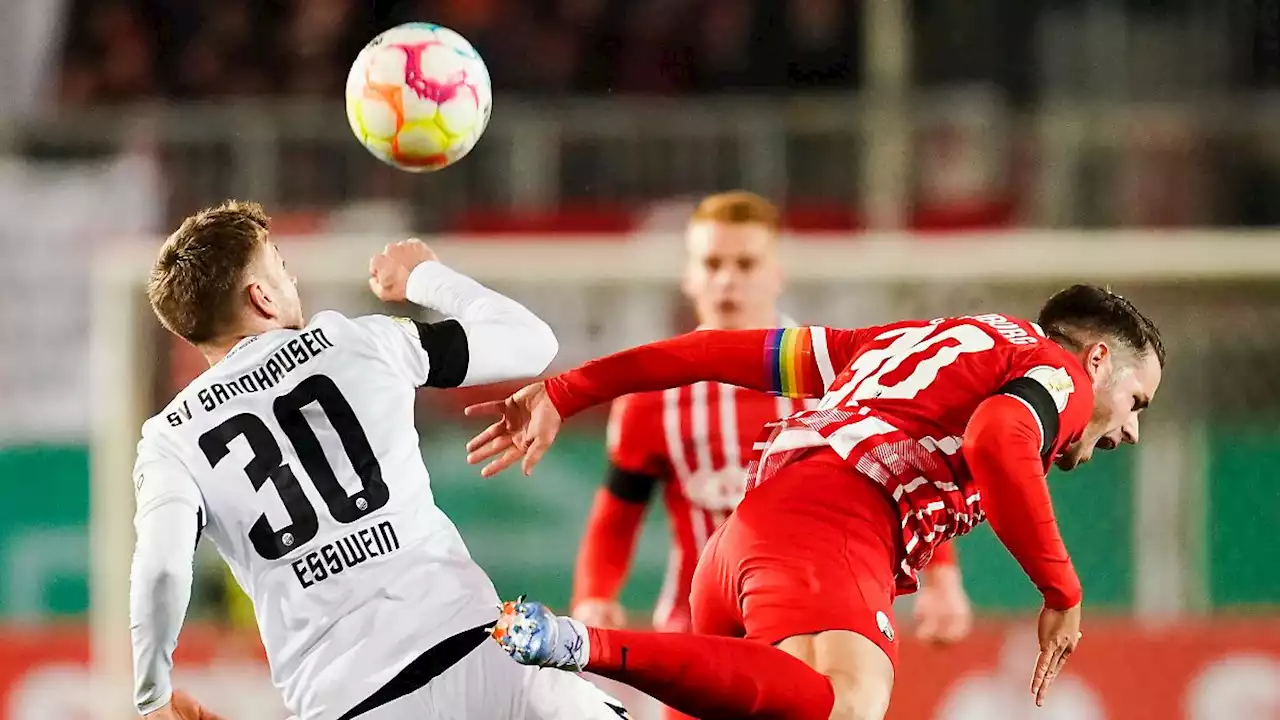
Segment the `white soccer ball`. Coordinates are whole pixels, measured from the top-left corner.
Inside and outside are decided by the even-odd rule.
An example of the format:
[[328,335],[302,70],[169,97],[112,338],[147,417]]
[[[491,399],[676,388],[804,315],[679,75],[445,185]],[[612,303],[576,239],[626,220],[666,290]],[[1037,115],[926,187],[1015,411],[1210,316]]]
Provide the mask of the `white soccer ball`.
[[468,41],[451,29],[428,23],[408,23],[383,32],[367,44],[353,63],[346,85],[346,106],[349,123],[357,138],[374,156],[395,167],[412,172],[435,171],[451,165],[469,153],[487,127],[491,112],[492,94],[489,73],[481,57]]

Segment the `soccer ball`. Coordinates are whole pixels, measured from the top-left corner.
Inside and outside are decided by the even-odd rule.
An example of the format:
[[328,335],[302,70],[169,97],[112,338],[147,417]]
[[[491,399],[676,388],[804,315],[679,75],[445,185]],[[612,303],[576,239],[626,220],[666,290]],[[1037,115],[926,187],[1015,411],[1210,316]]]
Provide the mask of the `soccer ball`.
[[471,152],[488,124],[493,101],[489,73],[481,57],[466,39],[450,29],[429,23],[408,23],[383,32],[367,44],[353,63],[346,84],[346,107],[349,124],[359,141],[376,157],[392,166],[411,172],[430,172],[449,166]]

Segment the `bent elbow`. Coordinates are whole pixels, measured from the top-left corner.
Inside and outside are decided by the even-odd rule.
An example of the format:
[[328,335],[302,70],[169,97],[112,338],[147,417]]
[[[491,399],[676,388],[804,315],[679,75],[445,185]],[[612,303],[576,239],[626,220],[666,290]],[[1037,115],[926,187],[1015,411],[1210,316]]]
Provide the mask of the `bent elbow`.
[[559,352],[559,344],[558,339],[550,325],[540,318],[534,316],[532,321],[529,325],[529,346],[528,359],[530,367],[529,376],[536,376],[542,374],[551,364]]

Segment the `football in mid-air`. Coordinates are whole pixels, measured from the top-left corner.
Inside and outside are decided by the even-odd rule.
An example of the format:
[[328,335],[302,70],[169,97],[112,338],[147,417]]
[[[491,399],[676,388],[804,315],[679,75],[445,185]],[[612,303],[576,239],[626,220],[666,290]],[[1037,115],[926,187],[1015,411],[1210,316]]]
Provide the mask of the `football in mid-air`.
[[393,166],[413,173],[440,170],[458,161],[472,150],[488,124],[492,102],[491,78],[481,57],[468,41],[451,29],[428,23],[409,23],[385,31],[368,43],[355,60],[346,83],[346,107],[349,123],[358,140],[376,157]]

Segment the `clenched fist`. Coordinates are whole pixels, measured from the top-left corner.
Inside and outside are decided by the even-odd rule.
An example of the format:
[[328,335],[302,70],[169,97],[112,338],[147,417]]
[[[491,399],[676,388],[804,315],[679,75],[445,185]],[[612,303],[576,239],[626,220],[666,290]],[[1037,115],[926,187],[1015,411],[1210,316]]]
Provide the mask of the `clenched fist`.
[[918,594],[914,608],[917,638],[925,641],[940,644],[949,644],[961,641],[970,633],[973,621],[972,609],[961,579],[958,567],[946,565],[926,568],[927,577]]
[[417,239],[410,239],[386,245],[382,252],[372,257],[369,266],[369,286],[375,296],[386,302],[399,302],[406,300],[406,287],[409,275],[415,267],[425,262],[436,260],[437,256],[426,244]]
[[572,616],[588,626],[605,629],[618,629],[626,627],[626,614],[620,603],[610,600],[595,598],[581,601],[573,607]]

